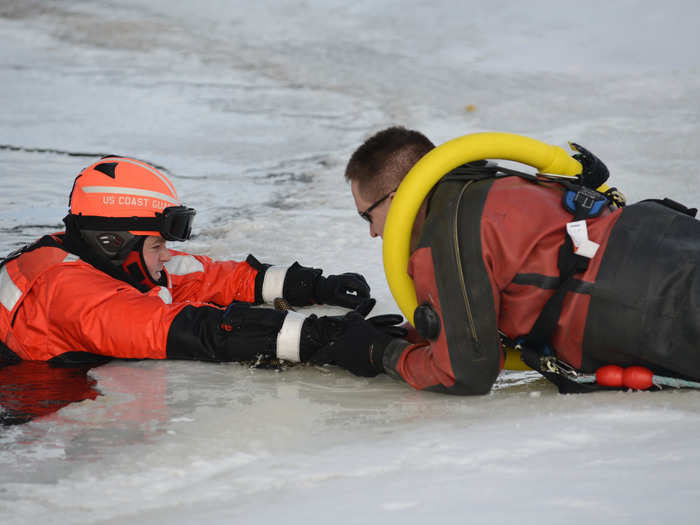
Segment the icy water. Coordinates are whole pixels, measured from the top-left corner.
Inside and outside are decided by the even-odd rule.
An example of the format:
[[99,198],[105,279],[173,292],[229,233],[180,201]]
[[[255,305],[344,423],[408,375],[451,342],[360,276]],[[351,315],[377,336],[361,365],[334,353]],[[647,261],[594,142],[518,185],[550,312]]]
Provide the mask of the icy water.
[[[349,154],[368,134],[394,123],[421,129],[437,143],[475,131],[510,131],[562,146],[573,139],[601,156],[631,201],[664,195],[696,207],[700,202],[697,167],[700,163],[700,48],[698,3],[621,0],[617,2],[503,1],[270,2],[133,0],[0,0],[0,252],[5,253],[61,226],[73,177],[101,153],[118,153],[148,160],[170,173],[185,204],[197,208],[196,234],[186,248],[221,258],[241,258],[250,253],[267,262],[315,265],[330,273],[354,270],[368,276],[380,313],[398,310],[383,279],[380,247],[357,216],[342,173]],[[333,368],[301,367],[280,371],[186,362],[113,362],[82,374],[58,370],[4,369],[3,385],[20,385],[15,392],[0,391],[7,417],[10,398],[17,424],[0,427],[0,523],[51,523],[428,523],[698,522],[700,392],[623,393],[559,396],[551,385],[527,373],[504,374],[489,397],[457,398],[415,391],[388,378],[362,379]],[[43,394],[54,403],[42,412],[29,410]]]

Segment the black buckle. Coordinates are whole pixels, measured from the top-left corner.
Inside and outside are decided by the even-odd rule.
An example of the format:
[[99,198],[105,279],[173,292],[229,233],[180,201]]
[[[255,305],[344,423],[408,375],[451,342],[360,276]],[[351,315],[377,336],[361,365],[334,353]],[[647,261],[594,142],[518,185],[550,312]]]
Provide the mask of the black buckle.
[[593,189],[581,186],[575,189],[569,189],[564,193],[563,202],[564,208],[578,219],[583,219],[597,217],[603,212],[605,205],[609,202],[606,196]]

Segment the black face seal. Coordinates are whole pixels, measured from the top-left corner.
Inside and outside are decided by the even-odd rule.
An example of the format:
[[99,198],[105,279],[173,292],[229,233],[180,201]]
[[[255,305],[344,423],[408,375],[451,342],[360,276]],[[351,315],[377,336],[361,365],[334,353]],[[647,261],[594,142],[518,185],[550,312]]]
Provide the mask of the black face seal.
[[116,263],[121,264],[135,247],[138,241],[141,236],[135,236],[127,231],[113,232],[104,232],[87,230],[83,230],[79,233],[82,238],[90,248],[99,254]]
[[97,235],[96,239],[102,249],[107,253],[116,255],[124,246],[126,242],[123,236],[117,233],[113,232],[105,232]]

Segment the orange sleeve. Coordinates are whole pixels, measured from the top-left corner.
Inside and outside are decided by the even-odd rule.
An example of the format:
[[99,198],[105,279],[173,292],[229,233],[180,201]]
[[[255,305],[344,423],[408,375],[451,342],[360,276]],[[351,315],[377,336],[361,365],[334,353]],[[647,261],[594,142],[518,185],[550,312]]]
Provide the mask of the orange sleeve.
[[214,261],[207,256],[195,255],[171,250],[172,259],[165,265],[172,283],[173,302],[192,301],[209,302],[221,305],[227,305],[234,301],[254,303],[256,298],[256,278],[259,272],[246,262],[230,261]]
[[394,369],[402,379],[414,388],[420,390],[439,386],[450,388],[456,383],[445,345],[436,345],[432,346],[428,343],[420,343],[408,346],[399,356],[394,365]]

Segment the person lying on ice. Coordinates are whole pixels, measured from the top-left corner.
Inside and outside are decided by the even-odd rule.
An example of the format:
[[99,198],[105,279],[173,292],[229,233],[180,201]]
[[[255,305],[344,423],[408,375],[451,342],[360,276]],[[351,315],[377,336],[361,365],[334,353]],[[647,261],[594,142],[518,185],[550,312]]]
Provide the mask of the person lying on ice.
[[27,360],[73,362],[89,361],[100,357],[229,361],[250,360],[262,357],[306,362],[346,327],[346,317],[306,317],[298,313],[249,306],[283,298],[293,305],[328,304],[359,309],[351,317],[363,319],[373,304],[365,278],[355,272],[324,277],[321,270],[294,264],[288,267],[265,265],[250,256],[245,262],[219,261],[166,248],[166,241],[183,241],[189,238],[195,210],[182,206],[170,180],[160,171],[142,161],[109,155],[81,171],[75,180],[70,195],[65,232],[46,236],[0,260],[0,362]]
[[[523,360],[558,385],[562,392],[587,390],[566,378],[580,371],[590,374],[605,364],[646,366],[657,374],[700,380],[700,222],[692,218],[695,211],[669,200],[645,201],[624,207],[611,205],[612,192],[605,196],[588,188],[598,188],[609,176],[605,165],[588,151],[574,144],[580,153],[574,156],[583,166],[582,180],[586,187],[507,170],[486,162],[469,163],[444,176],[420,208],[412,230],[409,272],[414,279],[418,303],[413,319],[424,340],[413,343],[378,331],[350,328],[332,347],[335,356],[363,348],[364,360],[356,358],[350,371],[368,377],[385,372],[417,388],[456,394],[483,394],[489,391],[504,363],[503,341],[522,349]],[[414,164],[435,147],[422,133],[394,126],[374,134],[352,154],[345,172],[358,212],[369,224],[370,237],[383,237],[385,221],[397,187]],[[594,250],[576,254],[566,224],[579,221],[584,229]]]

